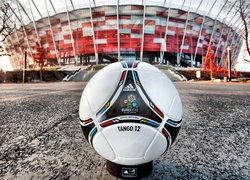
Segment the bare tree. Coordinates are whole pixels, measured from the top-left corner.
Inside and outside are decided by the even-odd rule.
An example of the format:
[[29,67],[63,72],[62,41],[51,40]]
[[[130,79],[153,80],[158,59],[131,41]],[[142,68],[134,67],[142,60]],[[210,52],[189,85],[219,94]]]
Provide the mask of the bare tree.
[[45,61],[47,58],[48,53],[46,51],[43,46],[41,46],[37,41],[36,46],[36,53],[34,54],[36,63],[38,63],[40,67],[40,81],[42,81],[42,71],[45,64]]
[[239,16],[241,20],[243,25],[242,27],[243,37],[245,41],[247,51],[250,56],[250,44],[249,42],[250,38],[249,34],[250,28],[250,0],[229,0],[229,5],[233,6],[234,10],[234,12],[233,14],[239,15]]
[[240,0],[238,1],[239,5],[239,9],[240,15],[242,19],[244,26],[245,35],[244,38],[246,42],[246,46],[248,54],[250,55],[250,48],[249,39],[250,38],[249,35],[250,24],[249,26],[250,20],[250,0]]
[[[15,20],[13,18],[13,10],[10,5],[10,1],[8,0],[1,0],[0,3],[0,42],[6,41],[4,40],[12,33],[15,28]],[[13,2],[12,3],[13,5]]]

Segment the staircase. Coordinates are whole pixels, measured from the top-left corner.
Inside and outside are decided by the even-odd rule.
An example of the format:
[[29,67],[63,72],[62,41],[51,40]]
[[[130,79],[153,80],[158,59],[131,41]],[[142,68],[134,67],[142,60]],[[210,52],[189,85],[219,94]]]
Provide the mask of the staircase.
[[187,81],[187,78],[178,72],[173,69],[169,69],[167,70],[163,70],[163,71],[168,77],[172,82],[181,81]]

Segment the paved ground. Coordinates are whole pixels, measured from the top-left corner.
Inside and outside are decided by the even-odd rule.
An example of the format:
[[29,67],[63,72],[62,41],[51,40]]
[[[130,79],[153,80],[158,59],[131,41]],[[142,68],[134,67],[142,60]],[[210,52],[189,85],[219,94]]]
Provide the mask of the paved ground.
[[[81,94],[86,84],[85,82],[63,82],[61,83],[21,84],[0,84],[0,179],[70,179],[75,180],[96,179],[100,180],[117,179],[109,174],[106,170],[106,161],[93,151],[83,137],[78,120],[78,107]],[[249,128],[250,118],[250,84],[187,82],[177,82],[175,84],[181,96],[184,108],[183,125],[177,140],[170,150],[154,162],[153,173],[144,180],[187,179],[250,179],[250,132]]]

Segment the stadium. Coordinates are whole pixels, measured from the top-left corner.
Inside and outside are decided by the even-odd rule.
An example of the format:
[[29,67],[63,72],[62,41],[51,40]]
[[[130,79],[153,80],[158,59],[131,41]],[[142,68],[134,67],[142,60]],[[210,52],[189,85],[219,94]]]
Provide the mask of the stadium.
[[47,65],[52,66],[80,65],[97,64],[105,62],[112,62],[130,59],[143,61],[151,63],[168,64],[175,66],[193,66],[200,67],[204,62],[204,57],[208,51],[208,46],[212,47],[214,53],[216,57],[216,64],[221,67],[226,66],[224,61],[227,57],[229,48],[231,52],[232,61],[238,57],[242,44],[243,40],[240,35],[241,31],[237,28],[238,24],[237,18],[229,16],[233,7],[229,6],[227,11],[224,10],[227,5],[227,1],[205,0],[196,1],[192,0],[184,0],[177,2],[170,0],[120,0],[116,1],[104,0],[75,1],[69,0],[64,0],[60,1],[54,0],[37,1],[31,0],[20,0],[13,4],[13,12],[17,21],[16,28],[14,32],[5,40],[4,45],[6,50],[10,56],[13,69],[22,69],[24,65],[24,56],[27,56],[26,65],[27,69],[32,69],[38,66],[35,61],[35,56],[38,46],[43,47],[46,53]]

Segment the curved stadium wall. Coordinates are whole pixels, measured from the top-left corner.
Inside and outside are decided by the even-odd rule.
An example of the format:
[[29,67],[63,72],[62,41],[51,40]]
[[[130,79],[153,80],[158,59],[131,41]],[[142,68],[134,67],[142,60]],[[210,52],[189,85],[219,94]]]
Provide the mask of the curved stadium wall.
[[8,51],[11,51],[14,68],[19,69],[22,65],[24,48],[28,56],[28,63],[31,68],[34,64],[34,52],[37,43],[41,44],[48,53],[47,58],[61,65],[72,63],[77,64],[89,63],[90,58],[97,59],[96,63],[99,63],[106,59],[113,61],[132,58],[150,62],[157,61],[164,62],[178,59],[178,54],[186,54],[202,64],[202,57],[207,53],[208,43],[213,46],[214,53],[220,63],[222,58],[226,58],[227,54],[226,48],[230,45],[233,59],[237,57],[242,41],[239,35],[233,28],[218,20],[198,13],[179,9],[150,5],[145,6],[141,5],[130,5],[108,5],[96,7],[78,9],[48,16],[34,22],[28,24],[15,31],[5,43]]

